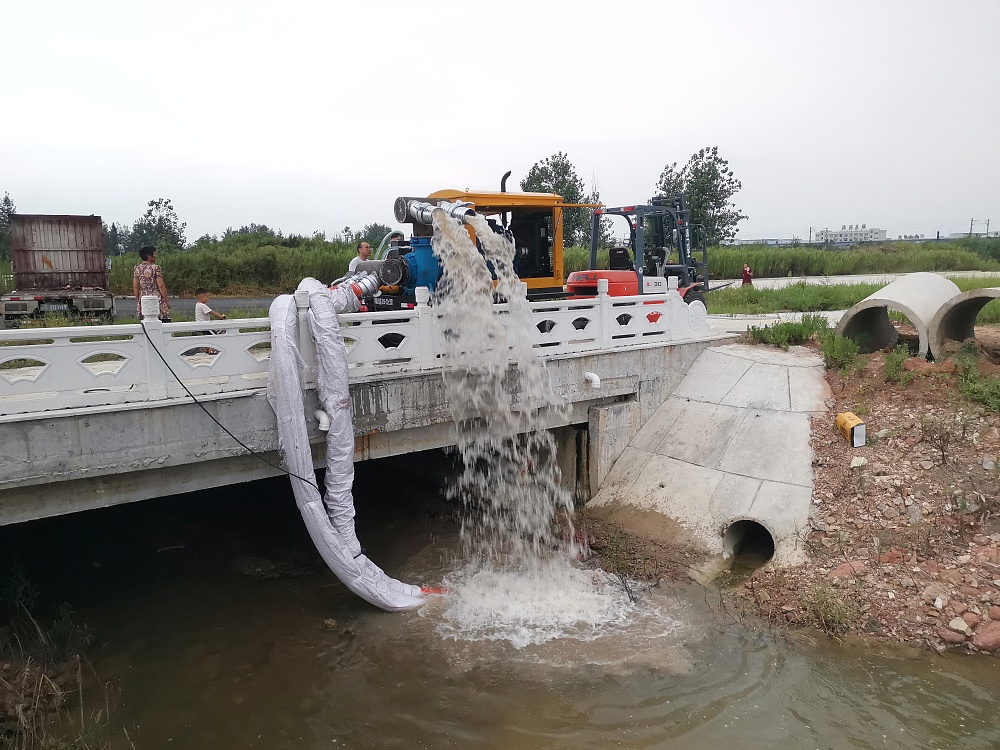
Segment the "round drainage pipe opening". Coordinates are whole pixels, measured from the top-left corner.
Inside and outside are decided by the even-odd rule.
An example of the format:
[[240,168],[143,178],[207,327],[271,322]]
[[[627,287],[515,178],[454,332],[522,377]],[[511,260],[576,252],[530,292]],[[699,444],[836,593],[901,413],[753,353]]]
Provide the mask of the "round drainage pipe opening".
[[756,568],[765,564],[773,558],[775,550],[774,540],[769,531],[761,524],[754,521],[742,520],[730,525],[723,534],[723,550],[725,557],[733,559],[734,564],[740,567]]

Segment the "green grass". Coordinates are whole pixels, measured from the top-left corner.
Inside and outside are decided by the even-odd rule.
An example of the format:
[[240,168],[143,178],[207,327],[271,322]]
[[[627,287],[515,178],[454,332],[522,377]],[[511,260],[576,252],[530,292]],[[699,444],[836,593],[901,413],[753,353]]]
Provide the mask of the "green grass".
[[750,263],[757,278],[789,276],[829,276],[874,273],[907,273],[921,271],[960,271],[979,270],[1000,271],[1000,263],[953,243],[922,245],[900,242],[855,249],[837,250],[833,249],[785,248],[750,246],[711,248],[709,252],[709,265],[711,278],[739,278],[743,262]]
[[[847,309],[882,288],[882,284],[864,284],[842,285],[831,282],[830,284],[795,284],[779,289],[733,286],[711,292],[706,298],[709,314],[766,314],[783,311],[812,312]],[[982,276],[952,279],[961,291],[978,288],[1000,286],[1000,278]],[[978,324],[1000,323],[1000,299],[985,306],[976,320]]]
[[54,343],[54,339],[21,339],[17,340],[0,340],[0,347],[13,346],[25,346],[46,345]]
[[839,336],[831,328],[819,333],[819,339],[824,362],[827,369],[837,369],[844,372],[857,367],[861,359],[859,354],[860,348],[858,343],[852,339]]
[[[714,247],[709,249],[709,276],[714,279],[739,278],[743,263],[748,262],[754,270],[756,278],[799,276],[830,276],[875,273],[907,273],[921,271],[973,271],[977,270],[1000,271],[1000,240],[977,240],[973,239],[926,244],[895,242],[844,249],[829,249],[818,247],[777,247],[757,245]],[[564,250],[565,273],[589,268],[589,248],[572,247]],[[608,253],[604,250],[598,256],[598,268],[608,268]]]
[[751,326],[747,332],[754,343],[774,345],[786,350],[792,345],[798,345],[806,343],[816,334],[828,330],[829,324],[823,316],[805,314],[800,322],[788,321],[762,327]]
[[959,372],[959,389],[965,397],[974,402],[982,405],[991,411],[1000,411],[1000,379],[994,376],[984,375],[980,372],[978,362],[980,354],[973,344],[965,344],[953,358]]
[[[971,277],[967,278],[955,278],[951,280],[964,292],[973,289],[993,287],[1000,287],[1000,278],[982,277]],[[984,325],[1000,323],[1000,300],[996,300],[987,304],[980,312],[976,319],[976,324]]]
[[909,348],[906,344],[898,344],[891,352],[887,352],[884,357],[884,375],[886,382],[891,382],[900,383],[906,385],[914,379],[914,373],[905,371],[905,364],[911,355]]
[[[353,244],[294,236],[279,238],[263,235],[242,234],[219,240],[202,240],[189,250],[163,253],[158,256],[170,294],[189,296],[200,286],[223,296],[253,296],[290,292],[308,275],[328,282],[343,275],[355,253]],[[709,248],[710,278],[739,278],[743,262],[750,262],[757,278],[797,276],[831,276],[864,273],[905,273],[919,271],[957,271],[980,270],[1000,271],[1000,240],[970,239],[928,244],[893,242],[844,250],[809,247],[778,248],[758,245]],[[115,294],[131,295],[133,269],[139,261],[137,253],[112,258],[111,287]],[[589,247],[571,247],[564,249],[565,274],[589,268]],[[597,268],[608,268],[608,251],[599,251]],[[0,263],[0,280],[10,273],[9,261]]]
[[[255,235],[239,235],[222,240],[204,242],[189,250],[178,252],[165,252],[157,256],[157,262],[163,269],[165,283],[170,294],[191,295],[197,287],[202,286],[212,293],[228,296],[253,296],[291,292],[303,278],[310,276],[329,282],[345,274],[350,260],[357,254],[354,245],[344,242],[331,242],[318,238],[287,237],[282,239]],[[113,259],[110,285],[114,293],[131,295],[134,266],[141,261],[135,252]]]
[[734,286],[714,291],[706,296],[708,312],[712,314],[764,314],[782,311],[815,312],[847,309],[884,286],[879,284],[841,285],[813,285],[798,283],[779,289],[765,289],[749,286]]
[[0,294],[13,290],[12,267],[10,261],[0,261]]
[[862,610],[856,599],[848,592],[840,593],[825,581],[816,584],[804,594],[802,605],[812,624],[829,635],[839,635],[845,633],[857,624],[862,614]]

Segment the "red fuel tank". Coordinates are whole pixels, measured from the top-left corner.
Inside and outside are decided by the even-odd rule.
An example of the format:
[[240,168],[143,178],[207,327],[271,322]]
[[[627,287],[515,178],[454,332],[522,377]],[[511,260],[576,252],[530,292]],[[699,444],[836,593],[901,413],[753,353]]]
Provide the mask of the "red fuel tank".
[[638,283],[638,277],[634,271],[622,270],[588,270],[572,272],[567,279],[566,289],[569,299],[597,296],[598,279],[608,279],[608,292],[610,296],[631,296],[639,294]]

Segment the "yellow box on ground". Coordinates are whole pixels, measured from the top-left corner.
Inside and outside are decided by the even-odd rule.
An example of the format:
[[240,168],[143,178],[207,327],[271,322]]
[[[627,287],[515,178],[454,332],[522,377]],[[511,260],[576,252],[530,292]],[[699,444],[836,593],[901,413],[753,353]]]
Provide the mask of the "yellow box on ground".
[[865,446],[866,442],[866,425],[859,417],[852,412],[844,412],[837,415],[835,422],[835,426],[839,430],[852,446],[856,448]]

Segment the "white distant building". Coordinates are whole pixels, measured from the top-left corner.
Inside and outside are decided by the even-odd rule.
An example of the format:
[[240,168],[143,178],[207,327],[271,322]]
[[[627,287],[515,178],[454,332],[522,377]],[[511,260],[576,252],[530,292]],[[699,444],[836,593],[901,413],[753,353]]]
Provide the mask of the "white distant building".
[[874,228],[868,228],[865,224],[853,225],[842,225],[842,230],[831,230],[827,229],[817,230],[815,237],[815,242],[855,242],[886,241],[886,230]]

